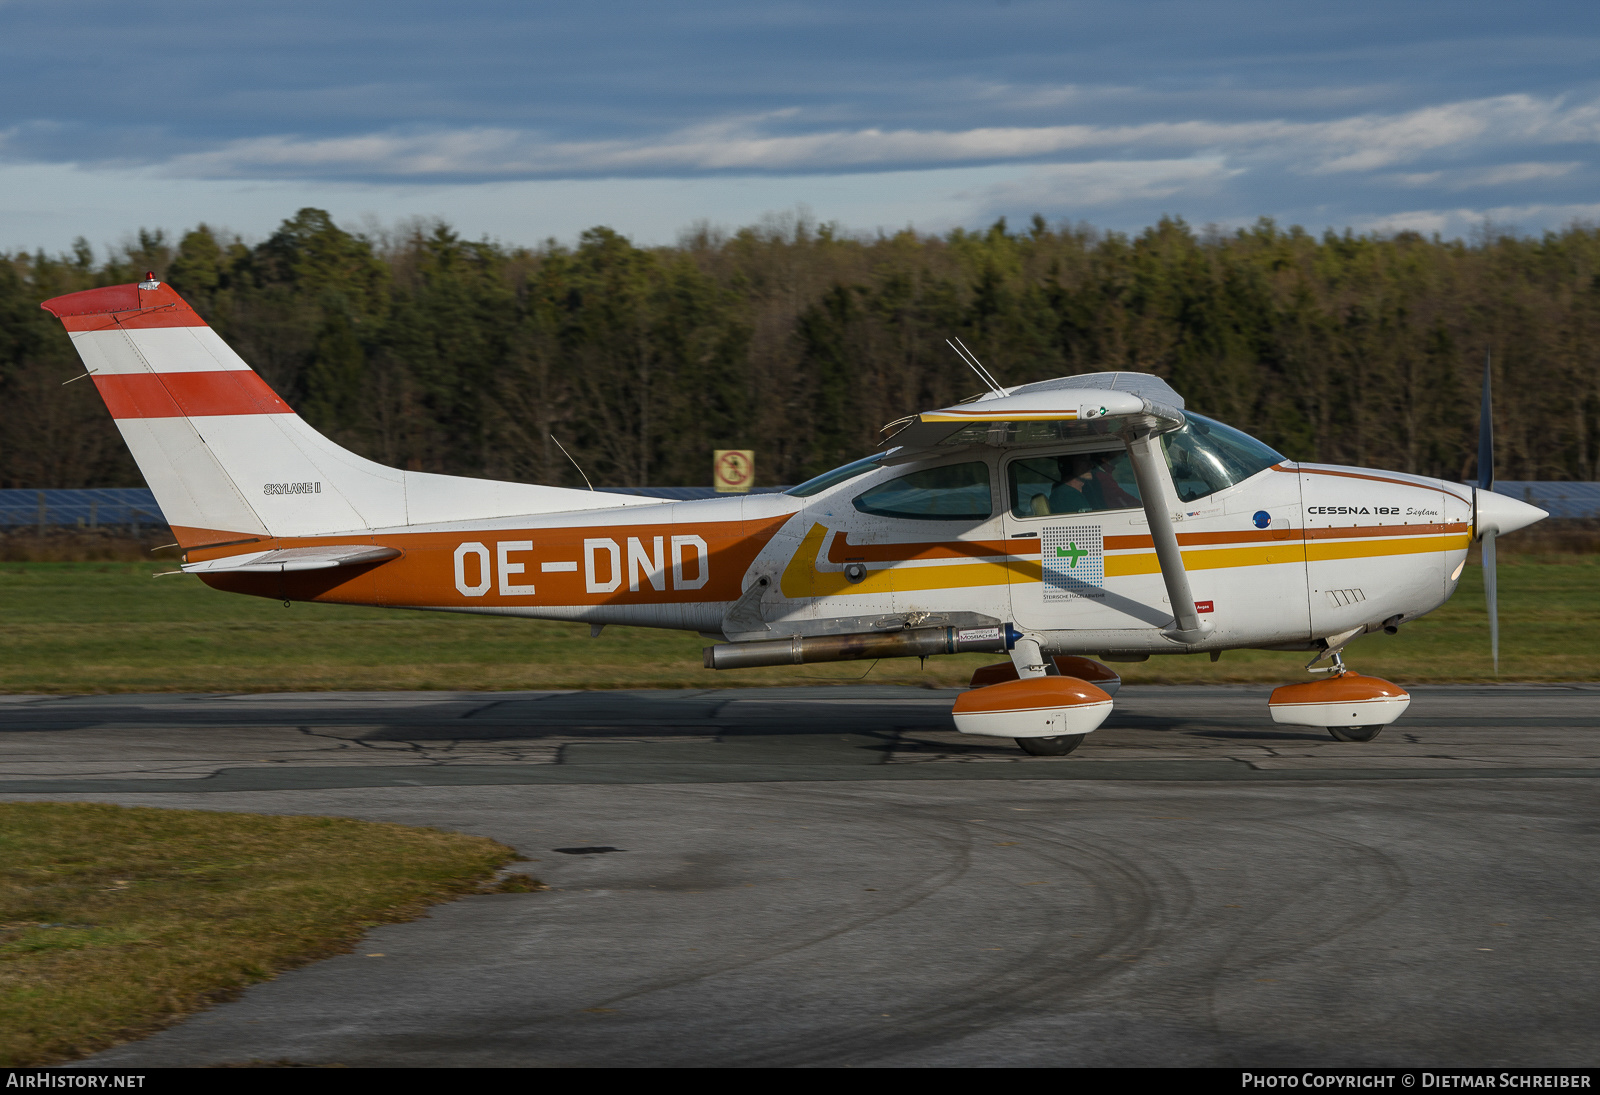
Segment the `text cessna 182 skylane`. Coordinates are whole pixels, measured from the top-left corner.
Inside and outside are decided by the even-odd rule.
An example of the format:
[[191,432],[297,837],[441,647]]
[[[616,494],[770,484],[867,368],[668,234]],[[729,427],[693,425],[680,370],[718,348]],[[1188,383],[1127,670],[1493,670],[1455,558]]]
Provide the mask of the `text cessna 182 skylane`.
[[1544,511],[1491,491],[1487,434],[1480,448],[1480,486],[1364,469],[1292,463],[1250,436],[1184,409],[1183,399],[1155,375],[1107,371],[1002,389],[977,367],[991,391],[971,401],[904,419],[885,450],[784,492],[684,502],[394,470],[352,454],[311,429],[165,284],[148,280],[56,297],[42,306],[62,320],[185,553],[183,568],[217,589],[277,598],[687,629],[717,641],[704,652],[709,669],[981,651],[1011,656],[978,672],[953,711],[961,732],[1014,739],[1030,754],[1066,754],[1107,717],[1120,678],[1087,655],[1119,660],[1247,647],[1313,651],[1332,662],[1323,679],[1277,688],[1269,704],[1277,722],[1327,727],[1339,741],[1368,741],[1410,703],[1401,687],[1345,670],[1338,652],[1357,635],[1406,622],[1441,605],[1455,591],[1472,537],[1484,537],[1490,579],[1494,537],[1546,517]]

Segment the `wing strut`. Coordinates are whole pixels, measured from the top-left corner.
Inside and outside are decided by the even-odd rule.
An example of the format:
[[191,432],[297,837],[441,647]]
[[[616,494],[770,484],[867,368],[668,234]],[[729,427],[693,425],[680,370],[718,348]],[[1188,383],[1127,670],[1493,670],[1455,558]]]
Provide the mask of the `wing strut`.
[[1198,642],[1210,629],[1199,618],[1166,500],[1164,462],[1157,437],[1149,432],[1136,437],[1125,435],[1143,506],[1175,620],[1174,627],[1165,632],[1169,638],[1182,643]]

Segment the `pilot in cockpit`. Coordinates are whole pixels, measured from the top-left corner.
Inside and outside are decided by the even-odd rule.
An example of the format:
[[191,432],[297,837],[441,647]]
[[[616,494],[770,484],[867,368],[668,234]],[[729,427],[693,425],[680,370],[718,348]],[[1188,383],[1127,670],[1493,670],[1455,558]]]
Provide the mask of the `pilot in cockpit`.
[[[1054,481],[1046,494],[1042,492],[1033,494],[1030,508],[1033,516],[1092,512],[1139,507],[1140,501],[1117,482],[1115,473],[1119,459],[1126,461],[1125,451],[1067,454],[1043,460],[1034,459],[1028,462],[1035,473],[1044,472],[1047,479]],[[1051,475],[1041,466],[1047,462],[1055,464],[1055,474]]]

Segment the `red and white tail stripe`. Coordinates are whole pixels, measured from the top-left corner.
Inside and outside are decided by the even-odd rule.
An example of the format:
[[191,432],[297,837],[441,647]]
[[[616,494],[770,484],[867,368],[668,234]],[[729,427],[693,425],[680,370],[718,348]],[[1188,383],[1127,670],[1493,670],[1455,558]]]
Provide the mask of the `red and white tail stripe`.
[[46,302],[44,306],[62,320],[114,418],[171,418],[249,414],[287,414],[293,411],[169,286],[153,281],[137,285],[122,285],[76,293]]
[[186,547],[228,536],[303,536],[644,503],[649,499],[400,471],[384,467],[337,446],[305,423],[170,287],[149,277],[145,282],[94,289],[55,298],[41,305],[62,321],[164,513]]

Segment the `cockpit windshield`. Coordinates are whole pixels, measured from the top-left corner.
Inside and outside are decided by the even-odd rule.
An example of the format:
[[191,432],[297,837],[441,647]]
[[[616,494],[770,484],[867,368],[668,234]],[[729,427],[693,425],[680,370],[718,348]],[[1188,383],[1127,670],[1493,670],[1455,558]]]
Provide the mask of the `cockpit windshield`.
[[1162,439],[1167,461],[1179,499],[1186,502],[1205,497],[1231,486],[1285,460],[1283,456],[1249,435],[1211,419],[1185,411],[1187,422],[1181,429],[1164,435]]

